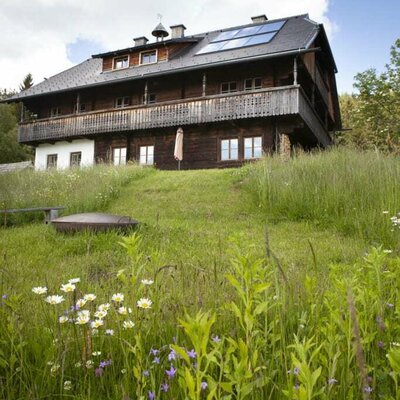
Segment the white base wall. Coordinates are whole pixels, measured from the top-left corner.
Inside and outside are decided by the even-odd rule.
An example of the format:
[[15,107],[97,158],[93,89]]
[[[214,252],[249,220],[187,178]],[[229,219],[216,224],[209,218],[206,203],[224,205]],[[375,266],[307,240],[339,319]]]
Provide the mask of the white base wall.
[[42,170],[47,168],[47,156],[53,154],[57,154],[57,169],[65,169],[70,167],[70,154],[74,152],[81,152],[81,166],[89,166],[94,164],[94,140],[84,139],[78,139],[80,140],[75,140],[70,143],[65,141],[56,142],[55,144],[40,144],[35,151],[35,169]]

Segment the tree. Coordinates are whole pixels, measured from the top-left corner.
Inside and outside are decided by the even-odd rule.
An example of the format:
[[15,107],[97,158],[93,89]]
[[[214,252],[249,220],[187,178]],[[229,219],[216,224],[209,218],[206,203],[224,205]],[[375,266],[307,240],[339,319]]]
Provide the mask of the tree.
[[350,128],[353,128],[351,132],[340,135],[340,139],[346,143],[351,143],[363,148],[368,148],[375,147],[385,151],[395,152],[400,154],[400,40],[399,38],[391,48],[390,57],[390,63],[385,66],[384,72],[378,74],[375,69],[370,69],[356,75],[354,86],[360,92],[357,96],[341,95],[341,102],[344,125],[348,123]]
[[20,91],[23,91],[33,86],[33,78],[31,73],[28,73],[23,80],[19,87]]

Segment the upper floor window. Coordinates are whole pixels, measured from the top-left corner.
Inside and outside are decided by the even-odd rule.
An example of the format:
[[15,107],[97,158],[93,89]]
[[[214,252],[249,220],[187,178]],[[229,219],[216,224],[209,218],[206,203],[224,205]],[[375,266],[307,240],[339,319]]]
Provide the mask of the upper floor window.
[[262,154],[262,137],[251,137],[249,138],[245,138],[244,141],[244,158],[246,159],[250,159],[261,158]]
[[70,167],[78,167],[81,165],[81,161],[82,153],[80,152],[74,152],[70,153]]
[[61,115],[61,111],[59,107],[51,107],[50,112],[50,117],[56,117],[60,115]]
[[147,52],[142,52],[140,56],[140,64],[145,64],[156,63],[157,61],[157,51],[155,50]]
[[237,90],[237,82],[231,81],[233,82],[227,82],[221,83],[221,92],[222,94],[227,93],[236,92]]
[[262,87],[262,79],[260,78],[249,78],[244,81],[244,90],[248,91],[253,90],[261,89]]
[[122,108],[130,106],[130,97],[128,96],[123,96],[125,97],[120,97],[116,98],[115,103],[115,108]]
[[[80,103],[79,106],[79,113],[83,113],[87,111],[87,105],[84,103]],[[78,105],[76,103],[74,106],[74,112],[76,113]]]
[[48,169],[53,168],[57,168],[57,163],[58,155],[56,154],[50,154],[48,155],[47,156],[47,167]]
[[115,69],[119,69],[126,68],[129,66],[129,57],[127,56],[122,56],[124,57],[119,57],[114,59],[114,64],[113,68]]
[[113,164],[116,165],[122,165],[126,164],[126,155],[127,151],[126,147],[121,147],[123,148],[114,148],[113,151]]
[[237,138],[234,138],[230,139],[225,139],[221,140],[221,161],[236,160],[238,160],[238,140]]
[[140,159],[139,161],[140,165],[153,165],[154,163],[154,145],[149,145],[151,146],[140,146]]

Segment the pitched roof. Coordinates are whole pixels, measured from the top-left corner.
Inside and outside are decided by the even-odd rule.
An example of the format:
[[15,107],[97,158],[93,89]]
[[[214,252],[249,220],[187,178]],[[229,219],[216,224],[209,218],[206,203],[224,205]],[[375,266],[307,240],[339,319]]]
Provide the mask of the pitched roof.
[[[207,67],[231,64],[247,60],[253,60],[294,53],[300,50],[308,49],[320,31],[323,26],[309,19],[308,14],[278,19],[260,24],[261,25],[279,21],[287,21],[273,39],[267,43],[204,54],[195,54],[207,45],[221,33],[230,30],[244,28],[257,25],[253,23],[204,33],[185,37],[184,39],[195,42],[181,53],[169,60],[147,65],[134,66],[122,70],[102,71],[102,61],[101,57],[107,54],[121,53],[138,49],[138,47],[120,50],[113,52],[96,55],[89,59],[38,84],[13,96],[5,101],[24,99],[47,94],[79,89],[87,87],[101,85],[135,79],[139,79],[176,72],[185,71]],[[171,39],[165,42],[181,41],[181,39]],[[141,47],[146,48],[155,45],[151,43]]]

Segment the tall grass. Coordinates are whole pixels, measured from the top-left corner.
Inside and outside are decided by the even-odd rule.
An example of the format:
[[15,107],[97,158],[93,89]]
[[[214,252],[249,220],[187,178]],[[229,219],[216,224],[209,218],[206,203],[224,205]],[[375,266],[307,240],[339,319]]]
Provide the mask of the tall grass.
[[303,154],[286,161],[278,157],[269,157],[249,169],[252,173],[252,189],[256,194],[259,204],[267,215],[278,220],[303,220],[312,221],[322,227],[333,228],[345,234],[357,236],[380,243],[394,244],[397,232],[390,232],[390,217],[400,211],[400,187],[399,183],[400,165],[398,158],[391,155],[384,155],[378,152],[362,152],[341,148],[310,154]]
[[[98,165],[93,167],[60,171],[53,170],[39,171],[28,170],[0,175],[0,209],[26,208],[50,206],[65,206],[68,213],[104,210],[110,202],[117,197],[121,188],[131,182],[153,171],[135,165],[114,167],[106,165]],[[19,214],[8,218],[14,221],[38,218],[38,214],[24,215]]]

